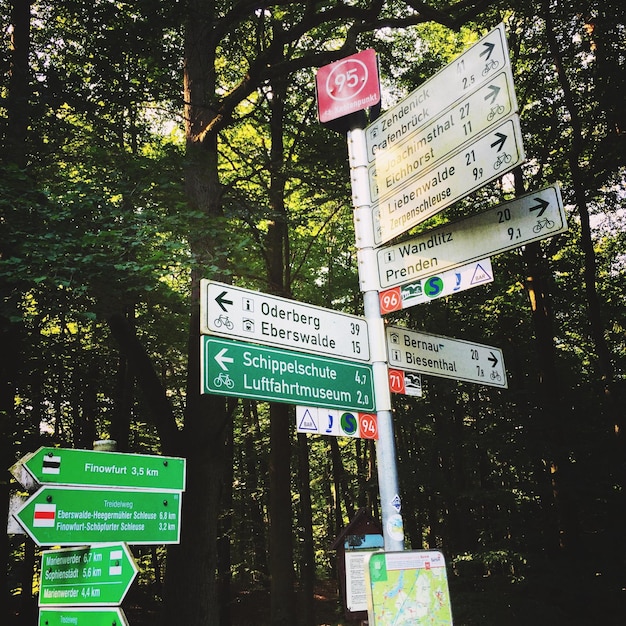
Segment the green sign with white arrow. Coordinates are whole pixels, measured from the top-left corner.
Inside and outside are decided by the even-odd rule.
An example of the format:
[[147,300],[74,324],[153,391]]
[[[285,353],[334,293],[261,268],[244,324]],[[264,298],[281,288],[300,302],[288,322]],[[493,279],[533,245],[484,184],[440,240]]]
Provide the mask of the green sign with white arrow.
[[63,448],[43,447],[23,459],[23,465],[38,484],[59,484],[84,486],[119,487],[181,491],[185,490],[185,459],[170,457],[112,452]]
[[74,608],[66,609],[62,608],[50,609],[41,609],[39,615],[39,626],[65,626],[69,625],[76,626],[128,626],[128,622],[122,609],[117,607],[105,608],[97,608]]
[[181,493],[177,492],[49,486],[43,486],[13,515],[38,546],[75,545],[121,541],[131,544],[171,544],[180,543]]
[[125,543],[112,543],[47,551],[42,552],[39,602],[40,606],[57,606],[120,605],[136,576],[138,571],[134,559]]
[[332,409],[350,407],[359,411],[373,411],[375,406],[372,365],[362,364],[292,351],[207,336],[201,336],[201,351],[202,357],[201,392],[205,393],[312,406],[319,406]]

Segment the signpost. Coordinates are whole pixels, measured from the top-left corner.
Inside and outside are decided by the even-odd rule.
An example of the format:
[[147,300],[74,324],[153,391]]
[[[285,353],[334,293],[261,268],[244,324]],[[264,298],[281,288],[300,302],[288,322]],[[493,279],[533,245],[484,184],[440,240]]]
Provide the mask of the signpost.
[[401,286],[386,290],[379,293],[380,307],[382,315],[392,312],[405,309],[415,305],[428,302],[438,298],[460,292],[493,281],[493,272],[490,259],[486,258],[472,263]]
[[128,622],[122,609],[118,607],[111,607],[109,608],[65,608],[41,609],[39,613],[39,626],[128,626]]
[[536,192],[530,193],[476,215],[428,231],[408,241],[377,250],[378,276],[380,288],[385,290],[432,276],[434,271],[443,272],[484,257],[504,252],[567,231],[567,225],[559,185],[553,185]]
[[39,601],[40,606],[120,605],[138,572],[135,562],[125,543],[113,543],[46,551],[42,553]]
[[201,280],[201,333],[226,337],[312,353],[369,362],[370,354],[367,323],[364,318],[335,311],[283,298],[208,280]]
[[381,97],[376,54],[373,49],[368,49],[320,68],[316,74],[316,86],[318,109],[318,115],[320,122],[325,123],[371,107],[379,103]]
[[379,202],[373,213],[375,241],[377,245],[387,241],[431,217],[477,189],[496,179],[521,164],[525,160],[519,116],[515,114],[471,143],[464,146],[444,160],[440,164],[417,178],[413,178],[403,187],[395,191]]
[[375,405],[372,366],[297,352],[218,338],[204,335],[201,339],[201,392],[215,394],[294,404],[306,402],[307,405],[341,409],[347,406],[365,412],[374,410]]
[[365,413],[347,410],[326,409],[317,407],[296,406],[296,424],[297,432],[335,436],[343,436],[367,439],[378,439],[378,434],[376,413]]
[[164,491],[185,491],[185,459],[170,457],[51,447],[43,447],[19,461],[38,484],[63,484],[67,485],[146,489],[158,489]]
[[177,492],[142,490],[44,486],[28,499],[14,515],[22,527],[39,546],[64,545],[68,546],[122,541],[132,544],[159,544],[180,543],[181,494]]
[[410,330],[395,326],[387,326],[386,330],[389,365],[393,368],[446,378],[504,388],[508,387],[502,352],[499,348],[471,342]]

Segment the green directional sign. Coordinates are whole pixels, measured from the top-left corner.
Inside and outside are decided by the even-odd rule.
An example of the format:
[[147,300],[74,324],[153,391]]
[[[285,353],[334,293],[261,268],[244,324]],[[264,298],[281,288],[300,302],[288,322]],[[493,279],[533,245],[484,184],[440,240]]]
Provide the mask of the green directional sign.
[[63,545],[67,546],[122,541],[131,544],[160,544],[179,543],[182,493],[139,490],[44,486],[28,499],[14,515],[20,524],[36,543],[41,546]]
[[372,366],[264,346],[206,336],[202,336],[201,352],[202,356],[201,391],[204,393],[249,398],[260,400],[329,408],[343,408],[347,406],[360,411],[374,411],[375,405]]
[[133,558],[126,544],[120,542],[46,551],[42,553],[39,606],[96,605],[120,605],[138,572]]
[[39,626],[128,626],[128,622],[122,609],[115,607],[116,608],[69,608],[41,609],[39,615]]
[[112,452],[48,447],[42,447],[23,461],[23,465],[38,484],[58,484],[88,486],[119,487],[181,491],[185,490],[185,459],[181,458]]

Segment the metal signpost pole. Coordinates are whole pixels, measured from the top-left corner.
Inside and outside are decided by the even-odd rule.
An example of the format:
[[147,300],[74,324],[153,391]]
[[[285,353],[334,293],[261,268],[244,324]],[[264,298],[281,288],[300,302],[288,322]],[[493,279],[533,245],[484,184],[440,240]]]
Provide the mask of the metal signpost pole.
[[[378,428],[377,453],[377,465],[383,527],[384,546],[386,551],[400,551],[404,549],[404,537],[396,462],[396,454],[393,429],[384,326],[379,304],[379,295],[377,290],[368,290],[363,292],[365,317],[367,321],[372,360]],[[370,188],[368,174],[368,161],[364,128],[352,128],[347,135],[353,199],[356,242],[358,250],[359,276],[361,285],[371,284],[371,280],[363,280],[366,276],[377,275],[377,265],[375,251]]]

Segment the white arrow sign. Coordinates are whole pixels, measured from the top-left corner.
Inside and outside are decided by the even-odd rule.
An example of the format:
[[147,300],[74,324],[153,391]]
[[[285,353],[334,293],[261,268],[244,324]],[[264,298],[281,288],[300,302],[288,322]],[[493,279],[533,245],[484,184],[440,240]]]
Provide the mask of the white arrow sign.
[[500,177],[523,162],[525,158],[519,116],[515,114],[471,143],[461,148],[437,166],[416,178],[411,178],[406,186],[396,191],[379,202],[378,209],[373,211],[374,227],[374,238],[377,245],[403,233],[446,208],[475,190]]
[[368,147],[369,160],[373,162],[376,150],[391,146],[425,125],[458,100],[490,80],[497,72],[510,65],[509,55],[505,35],[504,25],[500,24],[493,30],[405,98],[383,114],[366,128],[366,140]]
[[426,232],[406,242],[378,250],[377,257],[380,291],[413,282],[485,257],[504,252],[566,231],[567,227],[559,186],[553,185],[480,213]]
[[505,388],[507,387],[507,382],[502,353],[498,348],[451,338],[415,331],[389,325],[386,329],[389,367],[401,370],[412,371],[435,376]]
[[513,113],[517,111],[517,106],[510,67],[508,65],[485,84],[463,98],[418,131],[411,132],[403,141],[387,146],[386,141],[368,147],[368,152],[373,152],[375,159],[369,167],[371,199],[378,202],[398,190],[405,188],[411,179],[423,175],[462,146],[475,139]]
[[[201,283],[201,333],[220,336],[317,354],[370,362],[370,352],[367,323],[365,318],[298,302],[293,300],[203,279]],[[229,360],[221,356],[218,362],[222,369],[226,369],[224,363]]]

